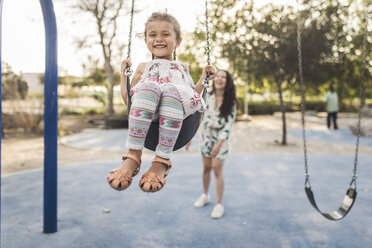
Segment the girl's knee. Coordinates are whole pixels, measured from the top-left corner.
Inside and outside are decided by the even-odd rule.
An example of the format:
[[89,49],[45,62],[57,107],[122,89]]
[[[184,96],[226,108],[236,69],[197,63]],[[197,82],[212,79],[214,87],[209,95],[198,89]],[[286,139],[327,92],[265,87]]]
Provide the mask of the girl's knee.
[[171,97],[180,101],[181,102],[182,100],[177,88],[173,85],[169,84],[165,84],[163,90],[162,96],[165,97]]
[[170,84],[165,84],[164,87],[164,91],[166,92],[170,92],[177,91],[178,93],[177,89],[174,85]]
[[137,93],[146,92],[150,91],[153,92],[159,97],[161,96],[161,89],[159,84],[155,82],[149,81],[143,81],[145,82],[141,82],[140,86],[138,86],[136,94]]
[[147,81],[146,81],[142,83],[135,89],[134,97],[133,95],[132,102],[132,107],[137,108],[148,110],[152,112],[157,108],[161,95],[161,90],[158,84],[153,82]]

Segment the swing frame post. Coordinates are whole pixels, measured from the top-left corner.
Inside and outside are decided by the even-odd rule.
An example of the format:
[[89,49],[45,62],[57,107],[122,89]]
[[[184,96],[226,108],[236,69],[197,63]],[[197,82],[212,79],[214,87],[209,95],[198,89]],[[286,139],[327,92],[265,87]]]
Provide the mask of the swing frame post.
[[57,231],[57,158],[58,118],[58,93],[57,95],[58,81],[57,52],[57,31],[55,14],[52,0],[40,0],[44,21],[46,39],[46,45],[45,49],[46,53],[45,61],[44,94],[44,200],[44,220],[43,233],[53,233]]
[[[1,186],[2,182],[1,177],[2,177],[1,172],[1,152],[2,134],[2,91],[2,72],[1,68],[2,54],[2,12],[3,2],[4,1],[0,0],[0,132],[1,130],[0,139],[0,243],[1,241],[1,212],[2,214],[1,203],[2,196],[1,192],[2,190]],[[1,242],[0,245],[1,247]]]
[[[44,193],[43,201],[44,205],[43,212],[44,214],[43,233],[53,233],[57,231],[57,148],[58,126],[58,101],[57,89],[58,85],[57,54],[57,33],[55,13],[52,0],[40,0],[44,20],[46,43],[45,51],[46,51],[45,63],[44,92]],[[1,102],[2,104],[1,91],[1,76],[2,72],[0,66],[0,130],[2,130],[2,121],[1,117],[2,113]],[[0,162],[0,240],[1,238],[1,160]],[[2,11],[3,1],[0,0],[0,28],[2,25]],[[1,60],[1,51],[2,37],[0,31],[0,62]],[[1,145],[0,147],[0,159],[1,157]],[[1,143],[1,136],[0,134],[0,145]]]

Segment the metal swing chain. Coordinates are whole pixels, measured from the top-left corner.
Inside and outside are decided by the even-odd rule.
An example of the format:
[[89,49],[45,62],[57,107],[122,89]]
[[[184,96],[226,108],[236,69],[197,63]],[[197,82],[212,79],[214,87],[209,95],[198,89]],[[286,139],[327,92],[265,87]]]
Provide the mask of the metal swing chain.
[[363,20],[365,25],[364,26],[363,48],[362,61],[361,83],[360,84],[360,102],[358,118],[357,127],[357,134],[356,145],[354,163],[353,175],[352,180],[350,184],[350,186],[354,184],[355,189],[356,187],[357,172],[358,156],[359,152],[360,134],[361,127],[362,111],[363,108],[365,103],[365,84],[364,86],[365,78],[366,63],[367,47],[367,38],[368,22],[367,18],[368,14],[369,0],[368,0],[366,4],[364,16]]
[[308,169],[307,143],[306,139],[305,118],[305,97],[303,81],[303,73],[302,56],[301,35],[301,25],[299,5],[300,5],[299,0],[297,0],[297,16],[296,20],[297,24],[297,41],[298,57],[299,79],[300,83],[301,101],[301,120],[302,126],[303,148],[304,152],[305,172],[305,186],[307,186],[311,188]]
[[[128,115],[131,107],[131,96],[129,90],[130,92],[130,76],[132,75],[133,71],[129,65],[127,65],[125,69],[126,80],[127,92],[127,98],[128,96],[127,103],[128,103],[127,105]],[[133,25],[134,7],[134,0],[132,0],[131,9],[130,23],[129,27],[129,31],[128,46],[127,59],[131,60],[131,53],[132,35]]]
[[[208,0],[206,0],[205,3],[205,19],[206,37],[206,49],[207,61],[207,65],[210,65],[211,61],[210,56],[210,37],[209,28],[208,23],[209,25],[208,8]],[[204,87],[205,88],[209,87],[210,74],[211,73],[207,72],[207,76],[203,83]]]
[[[131,53],[132,35],[133,25],[134,7],[134,0],[132,0],[131,9],[130,23],[129,30],[128,46],[127,59],[131,59]],[[130,66],[127,66],[125,70],[125,75],[129,77],[130,76],[132,75],[133,71]]]

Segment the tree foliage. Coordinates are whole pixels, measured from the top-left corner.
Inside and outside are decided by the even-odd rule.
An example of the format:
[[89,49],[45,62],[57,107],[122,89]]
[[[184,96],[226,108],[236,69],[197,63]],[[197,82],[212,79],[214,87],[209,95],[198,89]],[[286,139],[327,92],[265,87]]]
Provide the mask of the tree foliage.
[[[211,0],[210,5],[210,15],[213,62],[220,60],[227,60],[231,71],[237,81],[249,84],[249,91],[257,93],[270,92],[277,92],[283,116],[283,126],[285,126],[285,108],[284,99],[286,95],[299,95],[298,66],[297,21],[297,10],[291,6],[285,6],[269,4],[258,9],[254,6],[253,1],[233,0],[225,1]],[[317,1],[304,0],[299,8],[303,69],[306,96],[322,96],[330,83],[334,84],[341,101],[346,98],[354,98],[359,96],[361,76],[361,62],[364,27],[363,19],[366,5],[365,0],[351,0],[347,1],[335,0]],[[200,22],[193,35],[203,45],[205,38],[204,24]],[[372,54],[367,52],[366,84],[370,84]],[[368,43],[367,51],[371,50],[370,31],[367,30]],[[371,97],[372,93],[371,87],[367,87],[367,96]],[[285,143],[284,136],[282,143]]]

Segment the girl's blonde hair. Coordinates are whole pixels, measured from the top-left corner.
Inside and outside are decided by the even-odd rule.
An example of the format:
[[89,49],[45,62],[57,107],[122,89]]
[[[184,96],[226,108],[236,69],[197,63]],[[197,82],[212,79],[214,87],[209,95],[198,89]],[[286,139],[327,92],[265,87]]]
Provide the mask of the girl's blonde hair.
[[175,33],[176,33],[176,38],[177,42],[181,41],[182,37],[180,24],[179,23],[176,18],[171,15],[167,13],[154,12],[148,19],[146,23],[145,24],[145,32],[144,30],[145,40],[147,36],[147,24],[153,21],[165,21],[173,25]]

